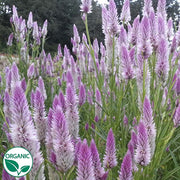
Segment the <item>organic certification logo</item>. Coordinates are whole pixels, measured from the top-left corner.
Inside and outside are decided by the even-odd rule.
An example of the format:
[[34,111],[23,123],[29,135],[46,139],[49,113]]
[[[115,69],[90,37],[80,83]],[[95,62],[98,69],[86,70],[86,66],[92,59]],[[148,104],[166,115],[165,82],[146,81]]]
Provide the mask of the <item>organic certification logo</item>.
[[20,177],[24,176],[29,173],[31,169],[33,164],[33,160],[32,156],[30,152],[24,148],[20,147],[14,147],[9,150],[9,152],[8,150],[4,156],[3,161],[3,165],[6,172],[12,176],[16,177]]

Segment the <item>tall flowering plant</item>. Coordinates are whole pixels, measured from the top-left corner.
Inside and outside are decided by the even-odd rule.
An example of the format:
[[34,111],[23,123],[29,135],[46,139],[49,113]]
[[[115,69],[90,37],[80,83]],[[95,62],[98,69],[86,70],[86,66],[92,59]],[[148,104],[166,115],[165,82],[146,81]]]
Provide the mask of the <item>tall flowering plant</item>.
[[[179,116],[180,112],[179,97],[180,88],[179,49],[179,40],[180,28],[174,31],[172,19],[167,19],[165,0],[158,0],[157,12],[152,6],[152,0],[144,0],[143,17],[137,16],[131,24],[130,0],[125,0],[121,14],[118,15],[115,0],[109,0],[109,5],[102,7],[102,30],[105,36],[104,43],[97,40],[91,41],[88,28],[88,16],[92,11],[92,0],[81,0],[80,10],[86,31],[81,38],[76,25],[73,26],[72,51],[66,46],[62,47],[59,43],[55,57],[44,51],[44,44],[46,39],[48,22],[46,20],[41,28],[34,19],[31,11],[27,21],[18,15],[17,7],[13,6],[11,21],[13,30],[8,39],[9,52],[8,57],[12,62],[11,52],[14,42],[17,46],[18,61],[12,63],[11,67],[6,67],[4,71],[0,72],[0,116],[3,135],[2,152],[13,146],[21,146],[27,148],[33,156],[34,164],[30,174],[23,178],[42,179],[69,180],[73,179],[92,180],[118,179],[122,180],[141,179],[166,179],[170,178],[179,179],[179,145],[178,141],[180,136],[179,129],[180,121]],[[2,173],[2,179],[12,179],[3,168]]]

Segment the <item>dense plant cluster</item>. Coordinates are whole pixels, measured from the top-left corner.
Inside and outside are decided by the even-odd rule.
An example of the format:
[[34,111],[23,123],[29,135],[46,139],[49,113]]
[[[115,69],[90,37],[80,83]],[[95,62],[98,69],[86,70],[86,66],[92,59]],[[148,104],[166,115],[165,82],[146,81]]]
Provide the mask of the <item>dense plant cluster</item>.
[[[2,129],[7,138],[4,137],[2,151],[5,152],[9,148],[15,146],[21,146],[29,150],[33,157],[33,167],[30,173],[20,179],[64,179],[93,180],[118,179],[122,180],[141,179],[180,179],[180,172],[179,140],[180,112],[179,96],[180,92],[180,74],[179,63],[180,53],[179,49],[180,43],[180,28],[174,28],[172,19],[168,19],[165,8],[167,0],[159,0],[157,10],[153,9],[151,0],[144,0],[143,16],[141,20],[137,15],[132,25],[128,22],[131,20],[129,0],[125,0],[120,17],[118,17],[114,0],[110,0],[109,5],[102,8],[102,27],[105,37],[104,44],[96,39],[91,43],[88,27],[88,14],[92,12],[91,0],[82,0],[80,9],[86,30],[81,39],[75,24],[73,28],[74,36],[70,39],[73,46],[72,55],[66,45],[63,49],[59,44],[57,53],[53,57],[44,51],[44,44],[46,39],[48,22],[45,21],[43,27],[39,27],[37,22],[33,22],[33,15],[30,11],[27,23],[23,18],[18,16],[17,8],[13,5],[13,14],[11,21],[13,31],[8,38],[9,52],[8,57],[11,63],[11,51],[12,43],[16,44],[19,62],[12,62],[11,67],[6,67],[5,72],[1,72],[0,84],[1,92],[1,109]],[[2,179],[14,179],[3,170]]]

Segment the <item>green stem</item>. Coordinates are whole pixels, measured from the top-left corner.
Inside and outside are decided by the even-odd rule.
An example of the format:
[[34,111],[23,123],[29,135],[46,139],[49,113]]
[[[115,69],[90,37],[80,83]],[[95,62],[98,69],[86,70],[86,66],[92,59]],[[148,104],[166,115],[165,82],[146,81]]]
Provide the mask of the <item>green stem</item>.
[[26,180],[30,180],[30,177],[29,172],[26,176]]
[[75,166],[73,166],[68,173],[66,177],[67,177],[67,180],[69,180],[69,178],[75,168]]

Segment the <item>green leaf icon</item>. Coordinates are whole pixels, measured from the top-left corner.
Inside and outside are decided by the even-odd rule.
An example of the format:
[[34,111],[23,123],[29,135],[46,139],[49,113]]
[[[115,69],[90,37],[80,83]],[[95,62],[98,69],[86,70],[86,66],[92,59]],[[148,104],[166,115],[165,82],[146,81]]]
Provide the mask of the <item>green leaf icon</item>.
[[19,166],[17,162],[12,160],[5,159],[6,166],[8,170],[12,172],[16,172],[19,168]]
[[28,166],[25,166],[21,167],[21,172],[27,172],[29,170],[30,166],[26,165]]

